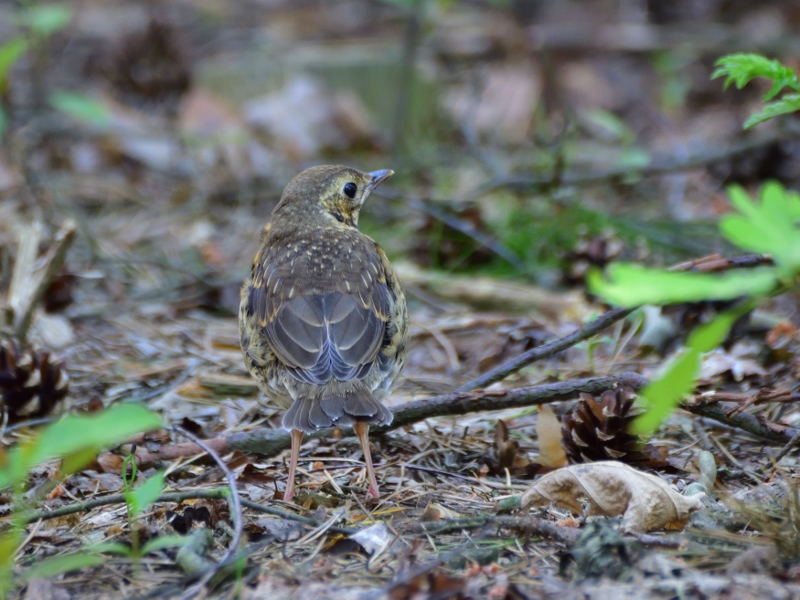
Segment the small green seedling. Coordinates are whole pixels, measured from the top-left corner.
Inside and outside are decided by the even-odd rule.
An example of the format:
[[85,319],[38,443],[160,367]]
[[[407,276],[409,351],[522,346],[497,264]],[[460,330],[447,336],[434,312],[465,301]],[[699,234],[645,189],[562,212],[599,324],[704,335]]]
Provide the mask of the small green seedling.
[[[0,490],[10,489],[13,497],[12,527],[0,536],[0,598],[6,597],[13,586],[12,570],[23,540],[24,526],[28,521],[27,515],[46,494],[67,477],[85,467],[101,450],[118,445],[120,441],[141,433],[160,428],[162,424],[160,417],[141,406],[130,404],[121,404],[95,415],[71,415],[45,427],[29,439],[6,451],[0,451]],[[24,495],[29,474],[35,467],[54,460],[61,461],[60,470],[48,486],[41,486],[35,498],[28,500]],[[96,558],[79,559],[63,556],[38,562],[35,573],[58,573],[96,563]],[[31,579],[30,572],[25,572],[22,579]]]

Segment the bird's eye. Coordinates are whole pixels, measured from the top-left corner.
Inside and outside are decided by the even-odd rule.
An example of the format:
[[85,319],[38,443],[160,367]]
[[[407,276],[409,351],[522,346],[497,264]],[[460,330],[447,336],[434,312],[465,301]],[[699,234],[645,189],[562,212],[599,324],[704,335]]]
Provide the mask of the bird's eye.
[[352,182],[348,182],[344,187],[344,193],[351,199],[355,197],[357,190],[357,185]]

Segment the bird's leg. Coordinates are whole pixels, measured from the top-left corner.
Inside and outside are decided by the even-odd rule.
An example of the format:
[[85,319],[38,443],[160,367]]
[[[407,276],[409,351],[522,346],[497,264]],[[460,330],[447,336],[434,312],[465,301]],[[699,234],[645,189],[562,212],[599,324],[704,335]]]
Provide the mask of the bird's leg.
[[366,465],[369,484],[367,495],[368,498],[379,498],[379,491],[377,482],[375,477],[369,444],[368,434],[369,428],[369,423],[360,421],[355,423],[354,430],[361,444]]
[[304,433],[298,430],[291,430],[291,449],[290,462],[287,485],[284,496],[284,501],[288,502],[292,500],[294,493],[295,476],[296,466],[298,461],[300,448]]

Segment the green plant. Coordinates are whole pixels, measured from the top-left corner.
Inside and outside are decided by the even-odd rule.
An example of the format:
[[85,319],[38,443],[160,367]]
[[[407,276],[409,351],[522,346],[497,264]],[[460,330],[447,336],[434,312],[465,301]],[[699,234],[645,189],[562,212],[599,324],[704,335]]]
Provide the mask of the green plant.
[[683,351],[669,364],[663,374],[642,391],[643,402],[648,409],[635,423],[637,433],[651,433],[668,416],[686,394],[692,390],[700,368],[700,355],[714,349],[723,341],[736,319],[772,296],[797,287],[800,270],[800,194],[785,189],[779,183],[770,182],[761,187],[760,202],[754,202],[742,188],[735,186],[729,189],[731,201],[737,212],[726,216],[720,221],[720,232],[729,241],[743,250],[771,255],[775,265],[721,274],[707,274],[688,272],[675,272],[623,263],[611,264],[604,276],[597,270],[591,271],[587,278],[589,290],[615,305],[633,307],[645,304],[664,304],[710,300],[744,299],[737,307],[720,315],[694,332]]
[[[74,9],[65,3],[36,4],[30,1],[21,3],[22,5],[15,13],[15,22],[21,32],[0,45],[0,99],[8,88],[10,71],[20,58],[28,52],[33,52],[35,61],[40,62],[45,54],[45,44],[50,37],[62,29],[71,21]],[[82,94],[57,90],[50,96],[49,101],[54,108],[77,119],[96,126],[105,126],[110,119],[107,107],[91,98]],[[0,104],[0,140],[7,129],[9,119],[7,107]]]
[[61,90],[57,90],[51,94],[49,101],[52,106],[58,110],[78,120],[94,126],[103,127],[109,124],[111,117],[109,109],[101,102],[85,95]]
[[139,558],[139,531],[137,521],[138,517],[160,496],[164,487],[164,474],[161,470],[134,489],[133,485],[137,475],[137,466],[135,458],[132,453],[125,459],[122,469],[122,476],[132,543],[132,556]]
[[[733,324],[738,318],[770,297],[797,288],[800,272],[800,195],[773,181],[762,186],[759,202],[754,202],[743,188],[736,186],[729,187],[729,197],[736,212],[722,218],[719,225],[720,232],[728,241],[744,250],[773,256],[774,266],[721,274],[707,274],[649,269],[639,265],[620,263],[610,265],[604,277],[597,269],[587,275],[589,290],[613,304],[631,307],[647,304],[665,304],[706,300],[722,300],[743,299],[735,308],[718,316],[692,333],[683,351],[669,363],[660,377],[644,389],[641,395],[647,410],[634,424],[635,432],[651,434],[694,387],[700,368],[701,355],[714,349],[724,340]],[[763,98],[763,110],[749,117],[743,127],[748,128],[774,117],[800,110],[800,81],[794,71],[777,61],[755,54],[730,54],[719,59],[712,78],[726,77],[725,86],[735,83],[739,89],[755,78],[768,78],[773,85]],[[781,94],[780,100],[769,102]],[[783,93],[787,89],[795,93]]]
[[[0,490],[10,488],[13,496],[13,511],[10,528],[0,535],[0,598],[6,596],[12,585],[12,569],[22,541],[26,516],[35,504],[64,479],[87,465],[102,449],[114,446],[136,434],[161,427],[161,419],[155,414],[138,405],[122,404],[113,407],[97,415],[72,415],[45,427],[30,438],[7,451],[0,451]],[[38,562],[35,568],[22,575],[24,580],[38,574],[53,574],[98,563],[98,557],[95,553],[63,556]],[[47,486],[40,486],[32,500],[24,497],[28,474],[37,466],[53,460],[61,460],[60,469]]]
[[[750,116],[744,124],[745,129],[780,115],[794,112],[800,110],[800,81],[793,69],[785,66],[778,61],[756,54],[741,53],[723,56],[716,63],[717,69],[712,73],[712,78],[725,77],[725,88],[734,82],[739,90],[755,78],[766,78],[772,82],[772,86],[762,99],[765,103],[761,111]],[[773,101],[779,94],[784,94],[778,99]],[[792,93],[783,93],[786,88]]]

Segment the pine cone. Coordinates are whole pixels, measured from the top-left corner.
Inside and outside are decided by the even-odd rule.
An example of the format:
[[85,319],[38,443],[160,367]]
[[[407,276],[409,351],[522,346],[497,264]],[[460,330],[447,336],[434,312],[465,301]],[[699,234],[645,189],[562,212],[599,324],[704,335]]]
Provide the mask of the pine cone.
[[7,412],[10,423],[30,418],[37,418],[47,415],[59,401],[65,397],[68,391],[69,381],[62,363],[52,363],[49,352],[36,352],[32,350],[20,350],[14,340],[9,340],[4,346],[0,346],[0,397],[3,409]]
[[630,388],[624,388],[620,390],[607,390],[600,396],[599,400],[588,394],[582,392],[580,401],[571,414],[565,414],[562,419],[562,445],[572,463],[580,463],[607,460],[617,460],[628,463],[646,461],[649,457],[639,449],[639,438],[627,432],[630,423],[639,414],[631,409],[636,398],[635,392]]
[[145,31],[132,32],[122,39],[107,65],[106,74],[119,98],[123,101],[145,109],[163,110],[170,114],[175,114],[182,96],[187,92],[191,85],[191,67],[188,55],[183,46],[182,38],[177,30],[170,24],[153,18]]

